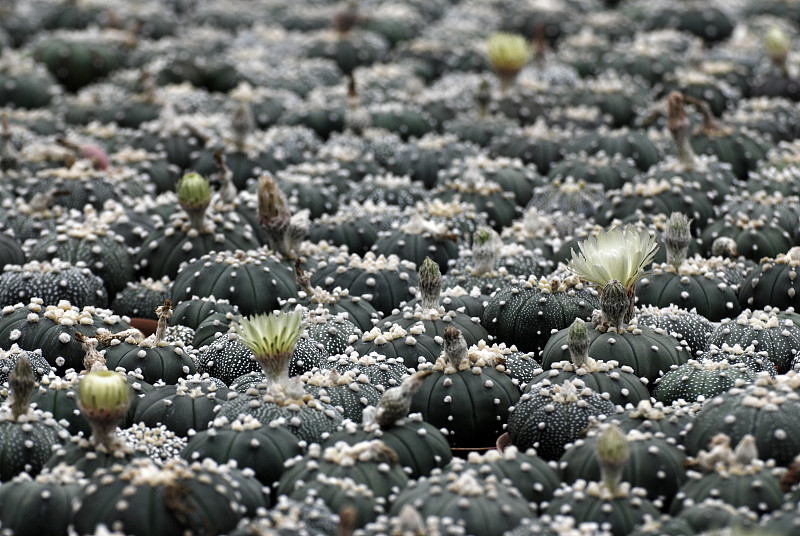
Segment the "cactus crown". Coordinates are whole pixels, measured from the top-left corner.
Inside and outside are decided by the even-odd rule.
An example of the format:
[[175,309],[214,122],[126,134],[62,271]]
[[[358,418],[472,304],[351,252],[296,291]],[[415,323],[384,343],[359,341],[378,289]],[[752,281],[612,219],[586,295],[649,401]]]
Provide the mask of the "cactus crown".
[[692,220],[683,214],[674,211],[667,220],[665,230],[663,236],[667,251],[667,262],[677,269],[686,258],[691,240],[691,236],[690,227]]
[[284,384],[288,383],[288,366],[297,340],[302,332],[301,322],[302,314],[299,310],[288,313],[275,313],[256,315],[245,318],[241,318],[234,328],[241,342],[253,351],[255,357],[271,382]]
[[31,397],[35,386],[35,378],[33,369],[26,355],[21,355],[18,359],[8,381],[12,399],[10,406],[12,411],[13,420],[17,420],[22,415],[27,414]]
[[234,137],[234,143],[240,151],[244,149],[247,136],[253,130],[254,122],[250,106],[247,102],[239,102],[231,119],[231,127]]
[[438,264],[427,256],[421,265],[418,273],[420,297],[422,303],[422,307],[426,309],[438,308],[442,284],[442,276]]

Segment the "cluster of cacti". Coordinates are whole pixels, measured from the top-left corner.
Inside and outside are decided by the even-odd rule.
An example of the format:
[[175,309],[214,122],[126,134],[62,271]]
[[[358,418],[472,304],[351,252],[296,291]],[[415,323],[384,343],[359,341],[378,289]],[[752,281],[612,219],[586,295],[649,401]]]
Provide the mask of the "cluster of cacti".
[[800,327],[795,282],[800,261],[800,73],[793,49],[800,31],[800,11],[792,1],[525,0],[158,1],[37,0],[0,6],[0,396],[0,533],[29,534],[614,534],[698,534],[722,528],[790,535],[798,530]]

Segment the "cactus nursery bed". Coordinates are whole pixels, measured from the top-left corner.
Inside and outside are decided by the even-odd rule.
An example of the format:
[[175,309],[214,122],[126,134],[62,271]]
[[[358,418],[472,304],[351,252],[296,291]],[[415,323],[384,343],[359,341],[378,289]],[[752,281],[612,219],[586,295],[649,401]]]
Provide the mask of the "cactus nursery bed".
[[793,536],[800,533],[800,232],[800,2],[779,0],[9,0],[0,8],[0,536],[298,535],[643,536],[684,535]]

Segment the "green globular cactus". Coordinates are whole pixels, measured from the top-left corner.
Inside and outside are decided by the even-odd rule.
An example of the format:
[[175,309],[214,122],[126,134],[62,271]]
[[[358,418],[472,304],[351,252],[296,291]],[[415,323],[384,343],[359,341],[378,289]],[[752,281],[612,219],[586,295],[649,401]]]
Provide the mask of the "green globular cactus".
[[421,412],[426,420],[439,428],[447,431],[448,440],[452,447],[474,448],[492,445],[502,433],[504,424],[508,418],[508,410],[519,398],[519,391],[513,381],[492,358],[474,346],[469,346],[459,328],[450,326],[443,332],[443,353],[433,365],[424,365],[432,368],[433,373],[425,379],[412,400],[411,412]]
[[169,459],[161,467],[149,458],[139,458],[126,465],[118,464],[97,471],[88,485],[81,489],[73,502],[75,517],[74,530],[80,534],[93,533],[101,523],[130,535],[165,534],[222,534],[234,529],[244,513],[241,494],[228,466],[221,466],[210,460],[190,463],[180,458]]
[[202,232],[205,228],[204,220],[206,211],[211,201],[211,190],[209,181],[201,175],[195,172],[191,172],[182,176],[176,186],[176,191],[180,205],[186,212],[190,220],[191,227]]
[[[362,526],[384,512],[394,495],[407,487],[408,479],[400,465],[397,454],[380,440],[376,439],[350,445],[342,441],[324,449],[317,445],[311,445],[306,455],[286,462],[287,469],[282,476],[278,488],[278,493],[300,500],[312,494],[322,497],[332,510],[340,511],[348,505],[356,509],[356,526]],[[371,493],[365,494],[357,489],[362,488]],[[340,486],[333,479],[341,479],[338,483],[345,484]]]
[[[299,377],[289,378],[289,368],[295,346],[301,333],[302,312],[297,311],[292,313],[273,313],[241,319],[235,328],[242,343],[252,351],[266,378],[243,393],[232,397],[220,408],[218,416],[234,420],[244,413],[251,415],[264,424],[283,417],[291,432],[307,443],[319,442],[330,434],[342,420],[341,414],[321,397],[317,399],[307,392],[303,383]],[[231,383],[232,388],[238,379]]]
[[0,517],[3,521],[3,530],[11,534],[20,535],[56,536],[68,533],[68,528],[74,519],[71,502],[80,489],[88,483],[83,474],[72,467],[64,465],[50,472],[44,471],[34,478],[26,473],[22,473],[10,481],[4,481],[0,488]]
[[70,435],[49,415],[37,409],[32,409],[29,404],[32,392],[35,386],[35,376],[26,356],[20,356],[9,379],[10,400],[0,411],[0,481],[4,482],[24,471],[34,477],[40,471],[51,454],[51,450]]
[[455,459],[444,471],[435,471],[429,478],[422,478],[412,483],[398,495],[390,511],[394,515],[398,515],[408,504],[417,510],[423,519],[437,518],[442,520],[446,518],[456,519],[466,534],[477,536],[488,536],[498,534],[503,534],[519,525],[522,519],[536,517],[530,502],[513,486],[509,486],[497,476],[493,474],[484,474],[482,468],[480,472],[470,464]]
[[190,461],[200,461],[205,458],[211,458],[222,464],[235,459],[238,466],[251,468],[255,472],[255,476],[263,486],[272,487],[278,482],[285,471],[284,462],[301,454],[299,440],[277,421],[266,425],[249,416],[245,416],[232,422],[223,417],[214,420],[210,428],[192,435],[179,456]]
[[589,356],[590,338],[586,323],[580,319],[575,319],[567,333],[567,348],[570,354],[570,361],[552,363],[549,370],[537,369],[534,376],[523,390],[523,393],[537,390],[539,382],[547,380],[552,384],[559,384],[579,377],[589,389],[608,397],[614,403],[624,406],[629,403],[635,405],[641,400],[648,400],[650,396],[649,390],[643,381],[635,375],[631,366],[621,366],[616,360],[604,361],[596,360]]
[[586,387],[583,381],[577,378],[555,386],[546,380],[537,385],[537,389],[523,395],[510,413],[507,428],[511,442],[521,450],[535,448],[539,456],[547,460],[556,460],[563,454],[565,446],[579,437],[590,423],[590,418],[604,418],[615,413],[615,405],[605,397]]

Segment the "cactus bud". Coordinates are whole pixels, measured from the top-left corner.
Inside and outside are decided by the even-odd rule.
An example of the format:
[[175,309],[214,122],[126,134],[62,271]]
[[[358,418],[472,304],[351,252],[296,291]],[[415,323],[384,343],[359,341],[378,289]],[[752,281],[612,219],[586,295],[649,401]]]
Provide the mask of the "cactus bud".
[[663,237],[667,253],[667,262],[677,269],[686,258],[691,240],[691,236],[690,227],[692,220],[687,217],[683,213],[673,212],[667,220]]
[[733,259],[738,258],[737,243],[733,238],[725,236],[718,237],[712,242],[711,251],[712,256],[716,256]]
[[690,125],[688,117],[685,110],[685,100],[683,94],[677,91],[672,91],[667,98],[668,110],[668,127],[673,137],[676,147],[676,153],[679,161],[687,171],[694,169],[695,163],[695,154],[691,146],[690,139]]
[[473,261],[473,270],[476,275],[481,275],[489,273],[493,270],[497,256],[497,246],[496,235],[493,230],[486,227],[481,227],[474,232],[473,237],[472,253]]
[[259,178],[258,193],[258,214],[260,223],[266,229],[270,248],[274,251],[287,258],[291,257],[286,235],[291,222],[291,215],[286,198],[271,175],[265,173]]
[[786,61],[789,50],[789,39],[782,30],[776,27],[771,27],[768,31],[764,42],[766,50],[774,64],[785,72],[786,66]]
[[616,424],[610,424],[601,434],[598,441],[596,451],[601,467],[601,478],[606,487],[613,493],[616,489],[621,480],[628,454],[627,439],[624,434]]
[[449,365],[458,370],[468,362],[468,349],[466,341],[463,335],[459,329],[453,326],[449,326],[445,331],[443,335],[443,346],[445,359]]
[[501,32],[490,35],[487,41],[488,58],[491,65],[500,80],[503,92],[512,85],[521,70],[531,57],[531,51],[528,43],[524,36]]
[[22,415],[28,414],[29,404],[35,385],[35,378],[33,369],[26,355],[21,355],[18,359],[12,372],[9,377],[9,387],[12,399],[11,404],[12,414],[15,421]]
[[488,80],[482,79],[480,83],[475,97],[479,110],[479,115],[484,118],[488,113],[491,100],[491,89]]
[[625,288],[619,280],[611,279],[603,289],[600,298],[600,307],[603,319],[609,326],[617,329],[621,329],[626,320],[630,306],[630,300]]
[[80,409],[91,425],[93,430],[92,437],[96,443],[101,443],[107,446],[113,441],[115,428],[127,412],[132,398],[131,389],[122,376],[115,372],[104,370],[98,370],[87,373],[80,382],[78,400]]
[[245,148],[245,143],[248,135],[253,130],[254,122],[250,106],[245,102],[240,102],[231,118],[231,127],[234,137],[234,142],[238,150],[243,152]]
[[420,298],[424,309],[438,308],[442,284],[442,276],[438,264],[427,256],[420,266],[419,275],[419,284]]
[[178,182],[176,188],[179,203],[189,217],[192,228],[201,231],[204,229],[204,216],[211,199],[211,190],[209,181],[199,174],[195,172],[191,172],[182,176]]
[[590,342],[587,329],[584,321],[577,317],[570,326],[567,339],[568,347],[572,361],[576,367],[580,368],[586,364],[588,357],[588,350]]

